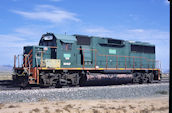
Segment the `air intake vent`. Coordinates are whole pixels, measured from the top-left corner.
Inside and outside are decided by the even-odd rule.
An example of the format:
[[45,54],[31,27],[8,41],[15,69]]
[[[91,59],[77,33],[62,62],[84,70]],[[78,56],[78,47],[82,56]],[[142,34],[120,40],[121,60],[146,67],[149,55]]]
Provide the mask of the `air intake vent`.
[[108,43],[111,44],[116,44],[120,45],[124,43],[123,42],[122,40],[111,39],[108,39]]
[[75,35],[77,40],[77,45],[90,45],[91,43],[91,38],[87,36],[83,35]]
[[123,40],[111,39],[107,39],[107,42],[105,43],[98,43],[102,46],[109,47],[121,47],[125,46],[125,45]]

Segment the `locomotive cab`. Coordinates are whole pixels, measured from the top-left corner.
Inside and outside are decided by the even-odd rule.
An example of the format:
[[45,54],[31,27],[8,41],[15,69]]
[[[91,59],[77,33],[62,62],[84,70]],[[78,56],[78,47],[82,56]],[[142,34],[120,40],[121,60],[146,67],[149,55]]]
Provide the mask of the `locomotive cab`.
[[57,49],[56,51],[57,46],[56,39],[54,35],[49,33],[45,34],[44,34],[41,39],[39,43],[39,46],[47,46],[51,48],[51,59],[56,59],[57,57],[56,53],[57,55]]
[[47,47],[51,48],[51,59],[60,59],[61,65],[61,67],[64,67],[68,68],[72,66],[74,66],[74,65],[76,61],[76,59],[74,57],[76,53],[75,49],[73,48],[76,48],[76,38],[73,36],[69,35],[55,34],[51,33],[47,33],[47,34],[42,35],[42,37],[39,43],[39,46],[49,46]]

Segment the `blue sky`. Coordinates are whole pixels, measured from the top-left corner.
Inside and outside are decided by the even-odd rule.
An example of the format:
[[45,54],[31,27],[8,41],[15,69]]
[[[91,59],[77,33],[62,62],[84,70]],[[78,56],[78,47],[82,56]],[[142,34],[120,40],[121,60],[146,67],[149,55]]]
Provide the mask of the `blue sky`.
[[169,27],[169,17],[169,4],[167,0],[0,0],[0,54],[0,65],[13,65],[13,58],[14,54],[22,54],[22,47],[26,45],[37,45],[42,34],[47,32],[51,32],[63,34],[66,32],[68,34],[79,34],[88,35],[103,36],[127,40],[140,41],[149,42],[156,45],[156,59],[161,61],[163,71],[169,69]]

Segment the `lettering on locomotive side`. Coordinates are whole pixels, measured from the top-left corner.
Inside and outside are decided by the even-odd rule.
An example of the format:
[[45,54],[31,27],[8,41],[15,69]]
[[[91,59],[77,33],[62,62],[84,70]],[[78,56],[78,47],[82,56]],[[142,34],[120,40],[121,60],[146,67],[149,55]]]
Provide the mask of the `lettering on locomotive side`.
[[71,63],[69,62],[64,62],[63,65],[71,65]]
[[116,49],[109,49],[109,54],[116,54]]

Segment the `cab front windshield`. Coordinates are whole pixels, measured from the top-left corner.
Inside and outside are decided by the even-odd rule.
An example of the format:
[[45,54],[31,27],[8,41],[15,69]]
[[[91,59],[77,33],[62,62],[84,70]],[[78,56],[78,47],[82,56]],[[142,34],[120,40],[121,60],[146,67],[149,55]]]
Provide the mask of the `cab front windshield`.
[[56,42],[56,38],[51,35],[47,35],[49,36],[45,36],[41,38],[39,45],[42,46],[57,46]]

